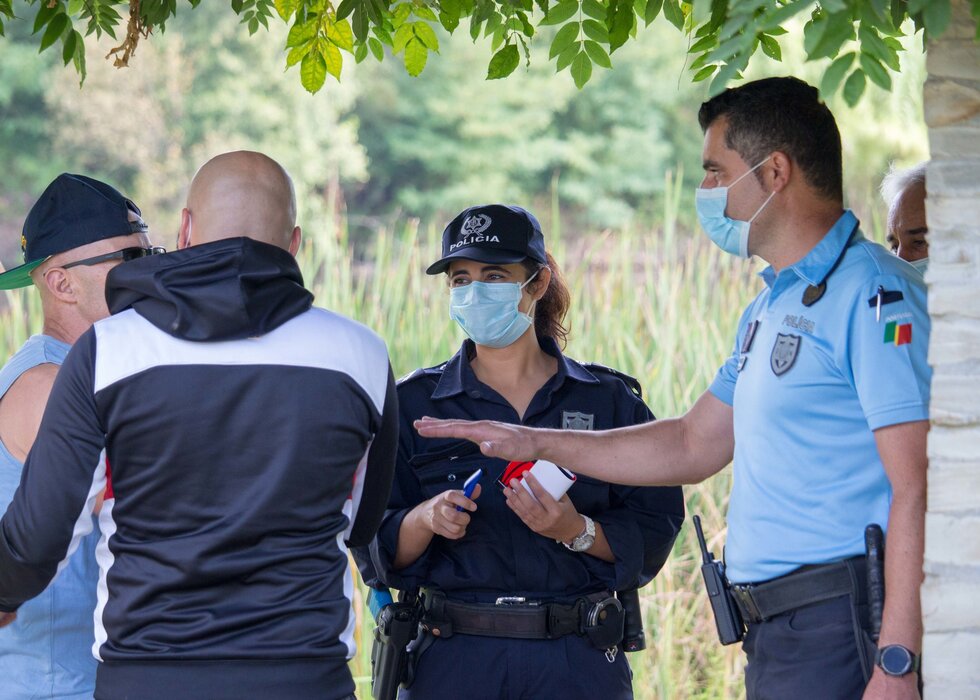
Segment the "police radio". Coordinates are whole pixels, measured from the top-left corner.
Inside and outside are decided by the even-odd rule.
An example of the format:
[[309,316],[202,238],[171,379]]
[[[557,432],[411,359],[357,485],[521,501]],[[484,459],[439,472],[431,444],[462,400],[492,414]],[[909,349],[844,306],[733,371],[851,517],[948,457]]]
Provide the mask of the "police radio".
[[728,645],[741,641],[744,635],[744,625],[740,613],[735,604],[729,591],[729,585],[724,573],[724,563],[715,560],[713,553],[708,551],[699,516],[695,515],[693,520],[703,560],[701,571],[709,597],[721,645]]

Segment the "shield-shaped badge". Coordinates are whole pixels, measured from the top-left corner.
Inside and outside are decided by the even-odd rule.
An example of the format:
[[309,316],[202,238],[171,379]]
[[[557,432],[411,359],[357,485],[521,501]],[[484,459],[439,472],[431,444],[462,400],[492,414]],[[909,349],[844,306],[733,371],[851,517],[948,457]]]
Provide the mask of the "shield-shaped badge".
[[563,411],[562,416],[562,429],[573,430],[592,430],[594,425],[594,415],[571,411]]
[[783,334],[777,334],[776,342],[773,347],[770,360],[772,370],[776,376],[780,376],[790,370],[794,364],[798,354],[800,346],[800,336]]

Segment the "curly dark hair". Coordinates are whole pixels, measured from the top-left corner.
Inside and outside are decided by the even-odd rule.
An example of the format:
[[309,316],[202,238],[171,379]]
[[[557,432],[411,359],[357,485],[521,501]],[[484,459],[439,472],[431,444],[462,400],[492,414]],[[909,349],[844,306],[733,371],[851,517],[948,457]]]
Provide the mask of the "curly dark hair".
[[[551,271],[551,279],[545,294],[536,304],[534,315],[535,331],[538,338],[549,337],[554,339],[562,349],[566,346],[569,328],[564,325],[564,320],[570,306],[571,296],[560,269],[550,253],[546,253],[547,266]],[[524,258],[522,264],[529,277],[545,266],[529,258]],[[536,290],[540,280],[536,278],[528,286],[529,290]]]

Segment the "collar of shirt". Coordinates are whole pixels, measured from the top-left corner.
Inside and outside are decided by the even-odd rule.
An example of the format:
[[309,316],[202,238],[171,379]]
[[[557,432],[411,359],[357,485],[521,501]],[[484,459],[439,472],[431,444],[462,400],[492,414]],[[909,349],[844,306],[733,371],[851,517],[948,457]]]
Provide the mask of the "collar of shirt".
[[[440,379],[431,397],[433,399],[441,399],[464,393],[478,399],[483,385],[477,378],[470,364],[470,357],[475,351],[475,344],[467,338],[460,349],[444,366]],[[538,339],[542,349],[557,360],[557,374],[549,381],[552,391],[557,390],[568,379],[590,384],[598,384],[599,380],[593,374],[577,363],[568,359],[563,355],[554,339],[548,337]]]
[[[790,271],[809,285],[818,285],[823,282],[839,259],[858,225],[858,219],[848,208],[814,248],[802,259],[782,272],[781,276]],[[771,265],[758,274],[770,289],[773,289],[778,276],[774,271]]]

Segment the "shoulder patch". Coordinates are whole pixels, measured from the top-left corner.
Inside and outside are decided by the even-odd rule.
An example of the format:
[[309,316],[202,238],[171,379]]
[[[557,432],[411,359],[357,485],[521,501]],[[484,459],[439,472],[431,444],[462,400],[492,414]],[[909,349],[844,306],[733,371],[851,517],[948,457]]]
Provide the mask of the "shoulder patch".
[[419,368],[397,379],[396,383],[397,387],[425,376],[440,375],[447,363],[443,363],[433,367],[423,368]]
[[640,383],[636,378],[612,368],[598,363],[583,363],[584,367],[591,372],[598,372],[612,375],[623,381],[627,386],[637,397],[642,399],[642,387]]

